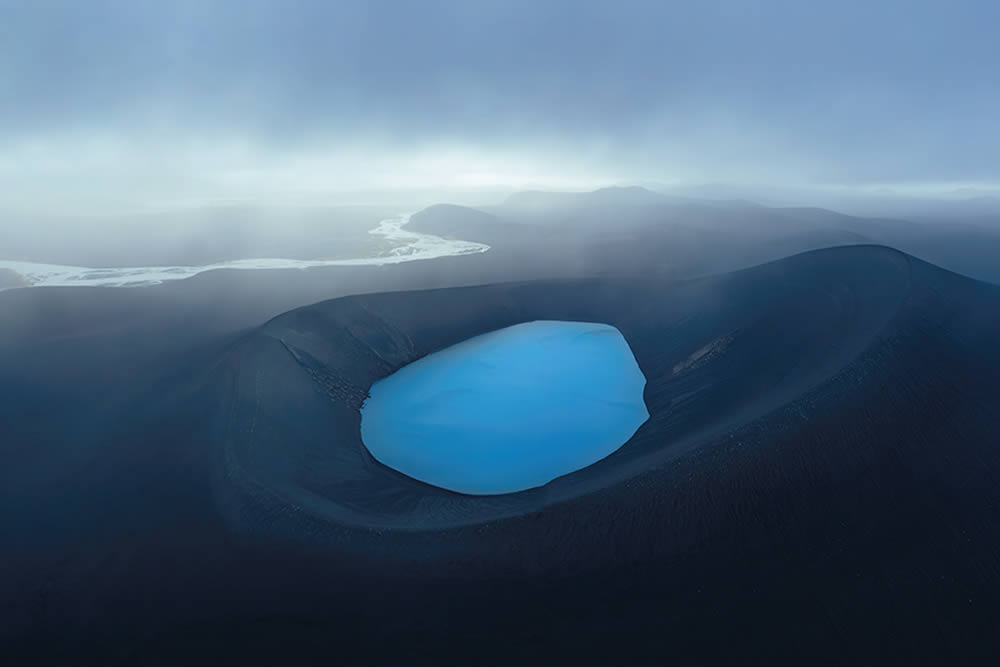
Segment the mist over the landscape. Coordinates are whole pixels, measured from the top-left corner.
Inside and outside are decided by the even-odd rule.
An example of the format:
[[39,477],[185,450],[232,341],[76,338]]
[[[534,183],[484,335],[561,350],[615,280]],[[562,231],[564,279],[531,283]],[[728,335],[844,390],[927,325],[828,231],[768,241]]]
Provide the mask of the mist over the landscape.
[[1000,3],[983,0],[657,0],[0,0],[0,660],[9,665],[693,665],[996,664],[1000,610],[1000,52]]
[[[862,217],[907,219],[956,230],[967,240],[1000,233],[999,92],[991,83],[999,49],[991,28],[1000,11],[987,2],[764,3],[380,2],[54,2],[3,2],[0,13],[0,260],[88,267],[200,266],[245,259],[323,260],[372,257],[391,249],[367,234],[384,220],[444,202],[490,210],[523,190],[584,192],[602,188],[639,186],[687,204],[736,200],[769,207],[821,207]],[[590,232],[636,227],[632,213],[606,210]],[[869,226],[856,231],[871,242],[897,242]],[[646,211],[640,219],[655,226],[676,214]]]

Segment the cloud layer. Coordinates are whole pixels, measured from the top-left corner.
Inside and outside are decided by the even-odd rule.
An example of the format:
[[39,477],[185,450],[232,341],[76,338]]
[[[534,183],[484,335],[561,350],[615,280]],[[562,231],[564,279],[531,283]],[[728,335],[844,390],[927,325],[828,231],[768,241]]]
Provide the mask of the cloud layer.
[[6,1],[0,7],[0,182],[29,202],[58,187],[69,196],[114,197],[125,191],[151,199],[398,187],[474,187],[535,184],[555,187],[638,180],[832,183],[836,184],[989,183],[1000,181],[999,91],[993,82],[1000,57],[1000,5],[987,1],[926,2],[919,0],[649,2],[509,1],[354,2],[237,0],[156,2],[129,0]]

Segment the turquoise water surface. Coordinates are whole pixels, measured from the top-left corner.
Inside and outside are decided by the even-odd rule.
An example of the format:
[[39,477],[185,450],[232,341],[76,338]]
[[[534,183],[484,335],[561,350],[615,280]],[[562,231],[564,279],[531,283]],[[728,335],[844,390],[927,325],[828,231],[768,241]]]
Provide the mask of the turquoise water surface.
[[621,447],[649,416],[642,398],[645,379],[620,331],[606,324],[552,321],[535,321],[498,330],[463,342],[418,360],[374,384],[362,409],[361,434],[363,442],[376,459],[391,468],[432,485],[467,494],[503,494],[535,487],[601,460]]

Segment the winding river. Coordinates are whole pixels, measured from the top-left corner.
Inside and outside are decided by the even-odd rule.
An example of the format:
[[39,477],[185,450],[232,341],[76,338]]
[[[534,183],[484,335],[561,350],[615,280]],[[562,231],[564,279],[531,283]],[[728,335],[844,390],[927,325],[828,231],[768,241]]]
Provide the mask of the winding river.
[[205,272],[222,269],[239,270],[303,269],[323,267],[381,265],[462,255],[482,253],[490,249],[488,245],[467,241],[448,239],[408,230],[404,227],[410,220],[411,214],[405,214],[379,222],[369,233],[397,244],[391,250],[376,256],[356,258],[303,260],[280,258],[259,258],[228,261],[196,266],[161,266],[96,268],[4,260],[0,260],[0,272],[5,270],[14,273],[21,284],[14,287],[46,287],[69,286],[134,287],[158,284],[166,281],[186,279]]

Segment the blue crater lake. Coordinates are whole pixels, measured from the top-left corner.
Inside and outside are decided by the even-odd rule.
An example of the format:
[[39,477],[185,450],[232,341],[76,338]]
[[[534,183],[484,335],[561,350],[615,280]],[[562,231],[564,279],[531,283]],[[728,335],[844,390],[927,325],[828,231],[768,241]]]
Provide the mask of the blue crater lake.
[[597,462],[620,448],[649,417],[643,398],[645,379],[628,345],[618,329],[604,324],[537,320],[488,333],[427,356],[374,383],[361,412],[361,438],[376,460],[410,477],[451,491],[480,495],[509,493],[536,487]]

